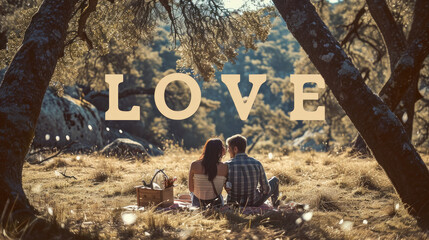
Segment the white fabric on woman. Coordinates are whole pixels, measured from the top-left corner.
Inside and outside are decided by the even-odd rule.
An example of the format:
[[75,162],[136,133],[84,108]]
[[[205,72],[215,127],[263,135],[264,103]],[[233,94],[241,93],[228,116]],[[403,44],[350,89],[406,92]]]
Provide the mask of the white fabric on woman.
[[[202,174],[194,174],[194,195],[198,198],[202,200],[209,200],[213,199],[218,196],[215,195],[212,184],[208,179],[208,175]],[[221,194],[222,190],[223,187],[226,181],[226,177],[217,175],[213,180],[216,190],[218,194]]]

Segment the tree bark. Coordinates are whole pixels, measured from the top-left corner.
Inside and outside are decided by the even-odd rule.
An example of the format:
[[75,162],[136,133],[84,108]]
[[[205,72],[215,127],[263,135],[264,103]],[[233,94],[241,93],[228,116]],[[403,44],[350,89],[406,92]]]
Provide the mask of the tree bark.
[[[429,228],[429,171],[409,140],[404,128],[398,118],[392,113],[387,104],[371,91],[364,82],[359,72],[320,18],[312,4],[307,0],[274,0],[275,5],[287,24],[288,28],[300,44],[322,76],[341,106],[349,117],[372,151],[377,161],[384,169],[410,214],[414,216],[422,227]],[[410,44],[414,47],[399,59],[398,64],[412,71],[416,63],[411,57],[421,51],[422,46],[418,44]]]
[[[414,115],[414,103],[411,107],[410,99],[414,96],[412,92],[411,95],[405,94],[410,85],[414,85],[418,83],[420,69],[422,68],[424,59],[429,55],[429,42],[426,40],[429,36],[429,20],[428,16],[429,6],[428,2],[423,0],[418,0],[415,5],[412,27],[407,42],[402,31],[396,23],[385,0],[367,0],[368,8],[382,35],[389,54],[391,72],[391,76],[379,94],[393,112],[396,109],[402,98],[408,103],[407,108],[411,117]],[[359,134],[354,141],[352,153],[359,153],[365,155],[369,155],[368,149],[362,137]],[[412,120],[411,122],[411,131],[408,135],[412,136]],[[402,119],[402,115],[397,115],[398,119]],[[407,125],[406,131],[410,129]]]
[[0,50],[6,49],[8,40],[7,37],[7,32],[5,29],[4,31],[0,31]]
[[393,72],[396,64],[400,58],[402,53],[406,48],[406,39],[404,34],[401,28],[397,24],[385,0],[366,0],[367,5],[372,17],[376,23],[378,27],[383,38],[385,44],[387,48],[390,62],[391,72]]
[[400,109],[396,109],[398,110],[395,114],[403,117],[399,118],[402,122],[407,133],[409,139],[412,140],[413,131],[414,111],[416,100],[417,82],[415,84],[414,82],[405,95],[402,101],[404,107]]
[[411,85],[398,106],[395,111],[395,114],[402,122],[410,140],[412,140],[413,130],[413,126],[415,111],[415,103],[423,97],[418,90],[418,81],[413,81],[412,85]]
[[12,221],[7,216],[13,217],[18,211],[20,216],[25,212],[29,216],[34,215],[35,211],[31,206],[22,188],[22,169],[25,157],[32,141],[43,98],[59,58],[63,56],[64,50],[64,42],[66,38],[68,25],[73,13],[74,7],[78,0],[44,0],[38,11],[33,17],[30,24],[25,33],[23,42],[7,70],[0,88],[0,204],[5,212],[5,217],[2,222],[3,227],[7,221]]

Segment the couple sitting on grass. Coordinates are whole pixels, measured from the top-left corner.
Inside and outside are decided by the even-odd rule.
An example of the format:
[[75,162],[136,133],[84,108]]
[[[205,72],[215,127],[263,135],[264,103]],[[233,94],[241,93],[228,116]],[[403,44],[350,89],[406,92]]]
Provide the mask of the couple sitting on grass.
[[[227,146],[226,150],[221,140],[217,138],[210,139],[206,142],[200,159],[192,163],[189,172],[189,189],[191,193],[192,205],[197,207],[218,206],[224,205],[224,200],[221,193],[224,187],[228,194],[226,203],[235,205],[259,207],[270,197],[274,208],[279,205],[278,197],[279,195],[279,181],[277,177],[273,177],[268,181],[262,164],[257,160],[245,154],[247,142],[246,138],[240,135],[234,135],[226,140]],[[222,164],[221,160],[228,150],[231,159]]]

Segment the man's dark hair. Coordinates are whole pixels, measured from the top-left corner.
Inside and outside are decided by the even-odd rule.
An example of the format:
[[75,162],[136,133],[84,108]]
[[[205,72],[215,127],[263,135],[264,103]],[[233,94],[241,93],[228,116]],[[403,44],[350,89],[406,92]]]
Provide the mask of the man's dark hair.
[[244,136],[237,134],[232,136],[226,140],[228,146],[234,148],[232,147],[237,147],[239,153],[244,153],[246,149],[247,144],[247,140]]

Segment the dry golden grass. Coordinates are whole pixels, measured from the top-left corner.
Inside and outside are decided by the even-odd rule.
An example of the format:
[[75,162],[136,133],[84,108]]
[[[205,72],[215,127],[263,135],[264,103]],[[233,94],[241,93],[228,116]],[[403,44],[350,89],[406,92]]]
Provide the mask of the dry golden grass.
[[[188,169],[191,162],[198,158],[200,152],[186,152],[176,149],[166,152],[164,156],[154,157],[145,162],[120,160],[96,155],[64,155],[40,165],[25,164],[23,178],[25,189],[31,203],[48,217],[55,220],[63,227],[83,236],[105,239],[277,239],[295,238],[300,239],[425,239],[429,237],[416,226],[416,221],[407,214],[394,190],[384,172],[373,159],[350,158],[345,155],[329,155],[325,153],[307,153],[293,152],[286,157],[276,153],[271,160],[267,155],[252,155],[263,163],[268,178],[274,175],[278,176],[281,182],[281,200],[285,202],[292,201],[309,204],[313,215],[311,220],[296,226],[294,219],[282,214],[268,214],[264,216],[245,216],[238,212],[222,214],[207,211],[157,212],[153,208],[143,211],[130,213],[121,208],[136,203],[134,186],[141,185],[141,179],[150,180],[156,169],[164,169],[168,175],[178,177],[175,195],[188,193],[187,187]],[[123,222],[129,217],[137,217],[134,223],[127,225]],[[54,171],[76,176],[77,180],[66,178]],[[354,226],[350,229],[343,226],[347,224],[339,224],[340,220]],[[429,163],[429,155],[423,155],[425,162]]]

